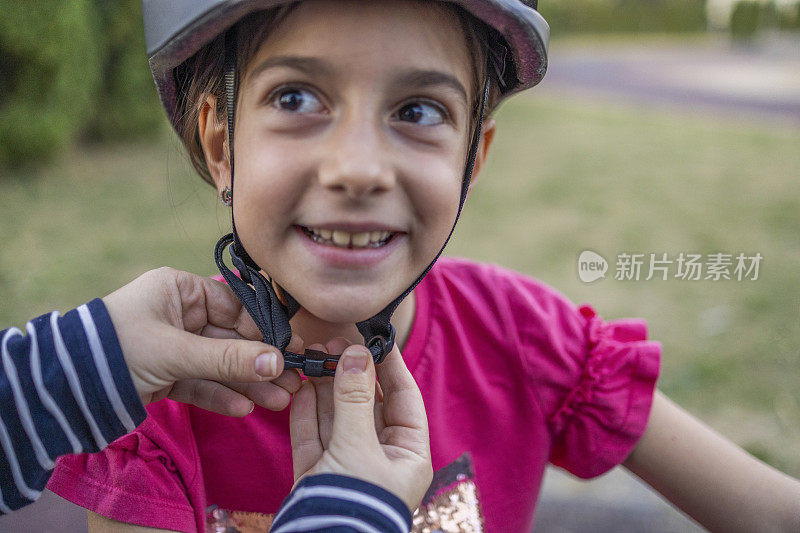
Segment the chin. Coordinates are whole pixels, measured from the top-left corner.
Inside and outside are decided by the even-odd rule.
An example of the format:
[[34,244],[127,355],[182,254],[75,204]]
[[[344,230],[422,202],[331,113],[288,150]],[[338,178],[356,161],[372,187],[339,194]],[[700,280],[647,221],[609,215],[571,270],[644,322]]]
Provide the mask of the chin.
[[337,291],[330,291],[323,297],[310,295],[310,298],[302,298],[306,295],[296,295],[292,293],[304,309],[318,319],[332,324],[353,324],[370,318],[384,309],[392,301],[391,297],[379,301],[374,298],[365,298],[362,288],[360,297],[341,293]]

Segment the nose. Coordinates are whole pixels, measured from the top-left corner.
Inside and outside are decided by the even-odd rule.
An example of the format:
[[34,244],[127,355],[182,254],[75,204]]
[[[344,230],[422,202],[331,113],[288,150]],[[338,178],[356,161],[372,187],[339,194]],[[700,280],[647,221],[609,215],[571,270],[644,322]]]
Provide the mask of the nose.
[[321,185],[332,192],[345,195],[351,199],[358,200],[381,194],[391,189],[395,183],[395,174],[388,161],[387,147],[382,144],[380,125],[367,116],[354,116],[340,121],[324,142],[324,154],[319,170],[318,178]]

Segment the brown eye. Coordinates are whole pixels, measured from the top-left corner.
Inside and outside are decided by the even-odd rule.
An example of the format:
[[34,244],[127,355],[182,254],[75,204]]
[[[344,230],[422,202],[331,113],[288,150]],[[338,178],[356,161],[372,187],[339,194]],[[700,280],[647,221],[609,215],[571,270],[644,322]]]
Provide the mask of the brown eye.
[[432,104],[416,102],[402,106],[398,112],[398,117],[400,120],[426,126],[431,126],[441,124],[445,121],[445,113]]
[[283,111],[302,114],[322,112],[324,108],[314,94],[309,90],[298,88],[286,88],[277,92],[272,100],[273,106]]

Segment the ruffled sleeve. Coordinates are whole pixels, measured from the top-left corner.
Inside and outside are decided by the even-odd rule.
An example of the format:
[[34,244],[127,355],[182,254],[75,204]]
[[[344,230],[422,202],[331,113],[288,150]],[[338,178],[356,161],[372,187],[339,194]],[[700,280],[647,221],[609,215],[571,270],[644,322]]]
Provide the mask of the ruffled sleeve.
[[641,320],[628,319],[603,323],[590,306],[583,306],[578,309],[585,334],[585,354],[573,354],[580,363],[580,370],[555,411],[549,416],[548,423],[552,435],[551,462],[582,478],[598,476],[622,462],[631,452],[646,428],[659,371],[661,348],[659,343],[647,340],[646,323]]
[[631,319],[603,322],[589,305],[578,307],[556,290],[537,280],[498,268],[496,287],[502,288],[509,307],[510,326],[507,336],[513,339],[526,372],[534,407],[540,412],[550,436],[550,462],[582,478],[595,477],[618,465],[630,454],[646,428],[659,371],[661,350],[660,343],[647,340],[646,324],[643,320]]
[[194,531],[202,527],[202,493],[196,449],[186,423],[185,406],[166,400],[148,406],[149,418],[132,433],[117,439],[101,452],[61,457],[48,485],[49,489],[73,503],[114,520],[149,527],[182,531]]

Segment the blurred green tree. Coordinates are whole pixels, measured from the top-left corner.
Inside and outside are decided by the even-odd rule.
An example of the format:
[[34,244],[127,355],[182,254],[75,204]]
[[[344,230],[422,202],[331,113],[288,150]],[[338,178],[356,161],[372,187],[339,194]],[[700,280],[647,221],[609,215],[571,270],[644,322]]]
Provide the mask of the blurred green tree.
[[99,19],[100,30],[98,34],[103,74],[92,117],[85,128],[85,134],[92,140],[114,140],[132,138],[152,132],[163,119],[160,105],[147,61],[142,23],[141,0],[94,0],[93,4]]
[[95,141],[129,139],[152,132],[164,119],[147,63],[142,24],[140,0],[70,0],[39,0],[35,2],[5,2],[0,14],[0,168],[12,167],[29,162],[46,160],[68,143],[79,137]]
[[783,8],[779,10],[779,28],[787,30],[800,30],[800,1],[795,2],[795,3],[783,6]]
[[731,35],[735,40],[743,41],[752,39],[757,33],[761,16],[762,6],[760,2],[756,1],[747,0],[738,2],[734,7],[731,16],[730,29]]
[[100,65],[97,60],[96,19],[89,0],[38,0],[34,2],[5,2],[0,12],[0,139],[0,167],[14,166],[29,161],[45,159],[76,135],[91,112],[91,104],[100,80]]
[[561,33],[581,32],[590,33],[633,32],[687,32],[702,31],[706,29],[705,0],[567,0],[540,2],[540,11],[554,29]]

